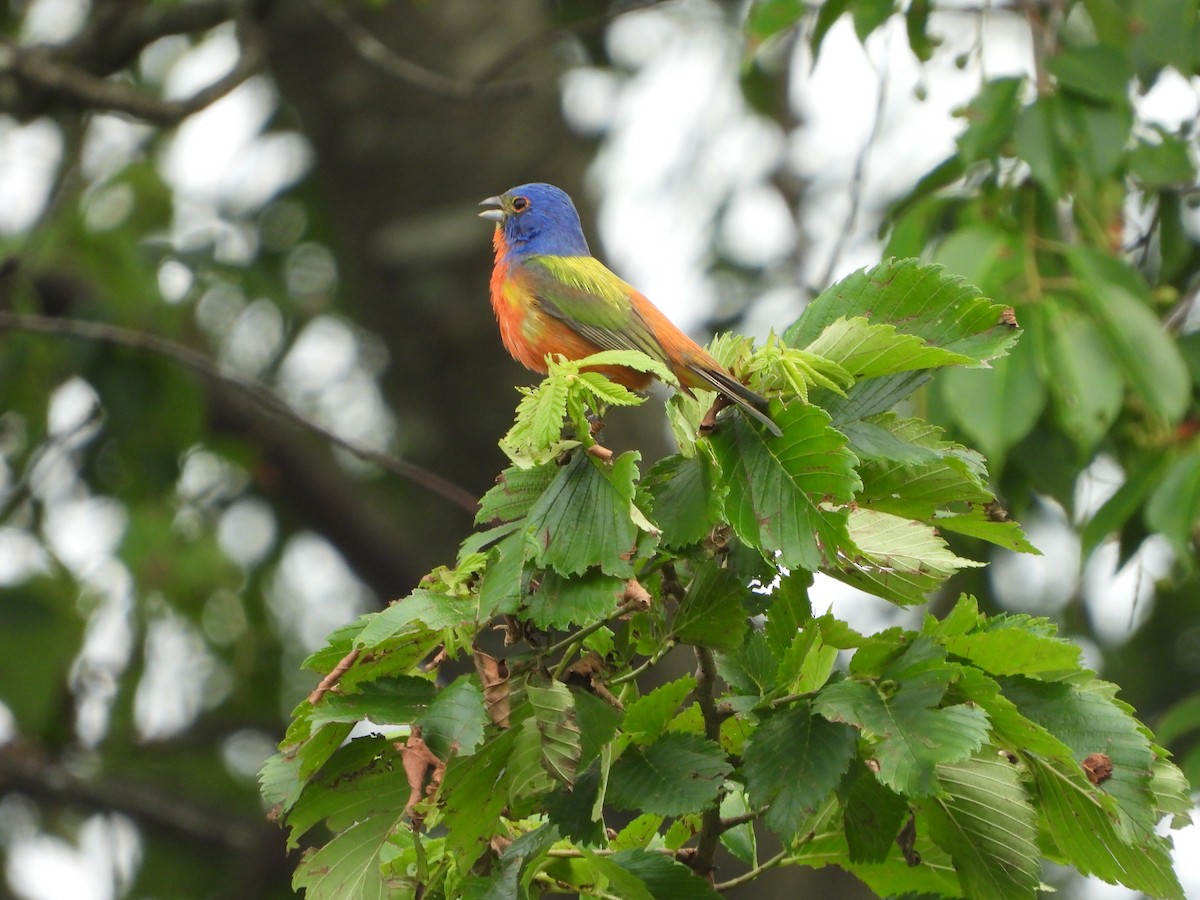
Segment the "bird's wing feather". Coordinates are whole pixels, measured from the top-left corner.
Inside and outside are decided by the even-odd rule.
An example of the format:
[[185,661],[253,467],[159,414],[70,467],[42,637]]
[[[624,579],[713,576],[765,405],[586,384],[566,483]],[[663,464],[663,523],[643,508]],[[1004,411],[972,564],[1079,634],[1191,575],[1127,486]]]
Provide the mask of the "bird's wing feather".
[[523,262],[526,283],[541,308],[602,349],[615,350],[637,350],[664,363],[668,361],[661,345],[635,305],[636,290],[593,257],[577,256],[533,256]]

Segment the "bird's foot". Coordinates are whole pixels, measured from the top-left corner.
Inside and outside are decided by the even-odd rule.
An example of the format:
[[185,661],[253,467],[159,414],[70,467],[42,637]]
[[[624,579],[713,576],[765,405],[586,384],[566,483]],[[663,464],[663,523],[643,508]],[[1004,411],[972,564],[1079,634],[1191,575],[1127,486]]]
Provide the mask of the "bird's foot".
[[723,409],[733,403],[723,395],[718,394],[712,405],[700,421],[698,430],[700,434],[706,436],[712,433],[716,427],[716,416]]

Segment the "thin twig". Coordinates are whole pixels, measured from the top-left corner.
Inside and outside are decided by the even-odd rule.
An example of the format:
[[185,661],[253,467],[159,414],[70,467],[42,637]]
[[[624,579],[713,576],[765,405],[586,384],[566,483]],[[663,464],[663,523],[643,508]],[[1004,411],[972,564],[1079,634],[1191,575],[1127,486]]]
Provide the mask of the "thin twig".
[[743,814],[722,819],[720,825],[722,833],[744,824],[755,821],[763,815],[766,811],[766,806]]
[[786,860],[791,850],[785,849],[761,864],[736,877],[714,885],[713,889],[718,892],[723,892],[756,879],[765,871],[778,865]]
[[582,628],[563,639],[550,646],[543,652],[542,656],[551,656],[562,650],[566,651],[552,673],[552,679],[558,679],[566,669],[570,659],[582,643],[583,639],[607,625],[611,621],[643,606],[641,599],[625,601],[611,614],[603,619]]
[[857,156],[852,174],[850,188],[850,208],[845,219],[840,233],[830,253],[826,268],[817,287],[822,290],[832,282],[838,264],[854,232],[863,200],[867,161],[881,133],[887,99],[887,88],[890,79],[882,72],[877,71],[878,89],[872,127]]
[[478,510],[477,499],[464,489],[420,465],[357,445],[311,421],[294,410],[273,391],[263,384],[222,372],[216,364],[205,355],[189,347],[153,334],[135,331],[106,323],[66,318],[14,313],[0,310],[0,329],[72,337],[144,351],[170,360],[212,382],[239,392],[265,411],[317,435],[348,453],[415,483],[472,513]]
[[333,24],[347,39],[360,57],[389,75],[412,86],[436,95],[460,100],[515,95],[529,92],[534,86],[529,79],[483,82],[461,80],[438,73],[402,56],[385,44],[370,30],[350,15],[341,2],[327,2],[323,0],[310,0],[310,5]]

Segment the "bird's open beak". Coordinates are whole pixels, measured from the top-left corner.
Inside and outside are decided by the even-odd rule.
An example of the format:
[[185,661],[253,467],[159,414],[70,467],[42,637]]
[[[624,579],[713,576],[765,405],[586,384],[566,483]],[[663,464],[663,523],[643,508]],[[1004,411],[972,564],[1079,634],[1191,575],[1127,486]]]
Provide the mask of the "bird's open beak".
[[482,207],[491,207],[478,213],[480,217],[494,221],[498,223],[504,220],[506,215],[500,196],[494,196],[481,201],[479,205]]

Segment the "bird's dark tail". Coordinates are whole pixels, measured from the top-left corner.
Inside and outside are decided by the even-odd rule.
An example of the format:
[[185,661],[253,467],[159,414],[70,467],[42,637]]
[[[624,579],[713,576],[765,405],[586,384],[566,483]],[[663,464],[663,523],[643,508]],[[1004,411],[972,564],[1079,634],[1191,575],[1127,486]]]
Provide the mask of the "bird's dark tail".
[[775,436],[782,436],[782,431],[766,413],[768,400],[724,372],[692,367],[692,371],[719,393],[734,403],[753,418],[760,422]]

